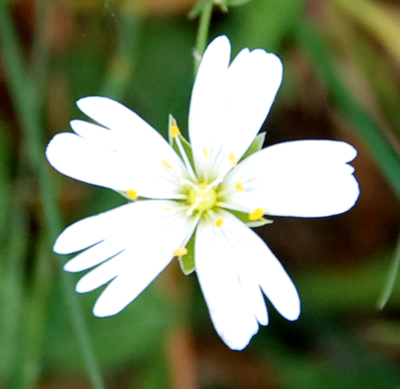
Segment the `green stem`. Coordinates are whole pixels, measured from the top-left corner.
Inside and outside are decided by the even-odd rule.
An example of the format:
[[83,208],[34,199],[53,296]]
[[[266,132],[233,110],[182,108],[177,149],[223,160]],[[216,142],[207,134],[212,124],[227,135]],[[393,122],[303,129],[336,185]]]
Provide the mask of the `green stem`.
[[399,271],[400,263],[400,236],[399,236],[396,248],[394,257],[388,274],[387,281],[386,285],[377,303],[377,307],[380,309],[383,309],[391,295],[393,291],[396,279]]
[[[4,66],[9,84],[10,92],[14,99],[16,112],[21,122],[25,137],[30,159],[33,166],[38,173],[40,190],[46,222],[49,232],[50,239],[54,241],[61,230],[61,218],[58,208],[55,194],[45,162],[43,144],[41,134],[41,128],[39,124],[40,117],[31,84],[28,81],[22,59],[22,54],[19,49],[19,45],[11,19],[10,11],[6,2],[0,0],[0,42]],[[78,299],[74,292],[70,280],[65,273],[61,271],[61,280],[73,326],[94,388],[99,389],[104,388],[97,364],[93,353],[88,334],[79,305]],[[61,269],[61,260],[57,262]]]
[[206,0],[200,16],[200,20],[199,25],[196,42],[196,53],[199,57],[195,56],[195,60],[194,69],[196,76],[201,59],[207,45],[208,34],[209,30],[212,12],[213,6],[212,0]]

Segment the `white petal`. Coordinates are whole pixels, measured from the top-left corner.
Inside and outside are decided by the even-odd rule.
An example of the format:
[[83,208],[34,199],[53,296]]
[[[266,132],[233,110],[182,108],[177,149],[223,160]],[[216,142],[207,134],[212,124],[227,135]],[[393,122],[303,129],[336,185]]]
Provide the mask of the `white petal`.
[[130,173],[132,168],[125,164],[115,151],[105,149],[92,142],[71,133],[62,133],[55,136],[49,144],[46,150],[46,156],[51,165],[60,172],[65,175],[79,180],[88,183],[118,190],[125,190],[135,188],[136,182]]
[[[213,142],[213,136],[221,121],[221,107],[224,106],[227,99],[227,70],[229,65],[231,49],[229,39],[225,36],[220,36],[212,41],[208,46],[204,54],[197,73],[191,96],[189,115],[189,134],[194,156],[195,166],[200,179],[204,179],[204,171],[215,158],[218,152],[219,144],[214,147]],[[211,160],[207,161],[207,153],[209,154]]]
[[195,255],[196,271],[203,294],[209,310],[212,321],[217,332],[222,339],[231,349],[240,350],[246,347],[252,337],[258,330],[258,324],[241,285],[232,258],[235,254],[235,250],[219,228],[214,226],[213,222],[207,219],[200,222],[196,232],[195,247]]
[[118,144],[116,144],[118,139],[113,132],[106,128],[98,125],[81,120],[72,120],[70,123],[71,128],[73,129],[76,134],[85,139],[98,144],[102,146],[106,149],[110,149],[114,151],[118,150]]
[[122,273],[127,266],[127,263],[130,259],[126,252],[123,252],[115,257],[114,257],[103,263],[99,266],[82,277],[78,282],[76,286],[76,291],[79,293],[85,293],[96,289],[101,286],[110,281]]
[[[263,209],[265,214],[280,216],[315,217],[323,217],[342,213],[353,207],[359,196],[359,186],[353,174],[354,168],[346,163],[355,159],[357,152],[351,145],[344,142],[319,140],[305,140],[278,144],[265,148],[246,159],[228,174],[224,182],[225,197],[223,201],[225,207],[249,213],[259,208]],[[234,187],[239,181],[243,186],[243,190],[239,191]]]
[[[130,260],[118,275],[118,277],[109,284],[97,300],[93,310],[94,316],[103,317],[114,315],[118,313],[134,300],[165,268],[171,261],[173,257],[170,247],[164,246],[162,250],[151,250],[154,252],[142,253],[130,250],[120,255],[124,255]],[[158,242],[153,243],[158,245]]]
[[134,203],[130,203],[103,213],[89,217],[74,223],[64,230],[57,239],[53,248],[54,252],[61,254],[68,254],[83,250],[102,241],[112,234],[116,226],[120,227],[117,229],[122,229],[122,225],[124,221],[132,211]]
[[124,244],[119,241],[115,240],[109,241],[103,241],[87,249],[83,252],[76,256],[71,260],[67,262],[64,266],[64,270],[70,272],[79,272],[90,268],[95,266],[119,253]]
[[[234,251],[238,269],[238,275],[240,280],[243,285],[259,285],[265,294],[280,314],[288,320],[296,320],[300,313],[300,301],[298,293],[293,283],[281,264],[261,238],[253,231],[233,215],[225,211],[221,211],[221,215],[224,221],[221,229],[225,229],[224,234],[231,237],[235,247]],[[260,312],[257,317],[263,317],[260,303],[256,311]]]
[[[129,261],[117,278],[110,283],[97,300],[93,311],[95,315],[101,317],[115,315],[123,309],[139,295],[170,262],[173,257],[173,251],[186,245],[192,235],[197,223],[195,219],[185,217],[185,214],[180,211],[161,220],[153,219],[151,228],[146,229],[143,225],[136,236],[135,243],[128,247],[122,255],[129,257]],[[172,211],[164,211],[168,213],[172,213]]]
[[249,305],[259,324],[266,326],[269,322],[268,315],[263,295],[258,284],[254,274],[251,273],[248,268],[248,264],[243,264],[242,260],[238,265],[238,270],[240,282],[246,299]]
[[[65,265],[67,271],[76,271],[105,262],[87,274],[77,283],[77,292],[87,292],[113,280],[100,296],[95,305],[94,312],[96,316],[107,316],[116,314],[137,297],[149,284],[168,264],[174,256],[173,251],[186,245],[192,235],[197,222],[195,218],[190,218],[186,216],[184,208],[177,202],[157,200],[149,200],[129,204],[90,218],[85,219],[67,228],[59,238],[55,246],[59,252],[71,252],[91,246],[87,251],[80,254]],[[86,229],[89,237],[84,237]],[[97,246],[92,245],[101,241]]]
[[[79,99],[77,103],[80,110],[93,120],[116,133],[122,134],[122,137],[135,135],[140,142],[140,137],[151,143],[156,142],[163,142],[166,146],[170,146],[161,135],[151,126],[137,114],[122,104],[109,98],[98,96],[91,96]],[[128,147],[135,147],[135,145],[125,145]]]
[[188,178],[188,172],[180,158],[161,135],[136,114],[124,106],[110,99],[101,97],[88,97],[78,101],[78,105],[82,111],[104,126],[103,127],[77,120],[71,122],[71,126],[79,136],[75,136],[71,134],[60,134],[51,141],[46,152],[47,157],[52,166],[67,176],[89,183],[122,191],[133,189],[141,196],[152,198],[164,198],[177,199],[182,197],[180,182],[181,178]]
[[190,105],[189,124],[190,137],[194,153],[196,168],[201,177],[214,179],[218,176],[223,176],[233,167],[231,154],[235,160],[239,160],[251,144],[262,125],[269,111],[282,80],[282,65],[279,58],[260,49],[251,52],[247,49],[242,50],[228,68],[230,49],[229,40],[225,37],[219,37],[212,42],[207,49],[197,75]]

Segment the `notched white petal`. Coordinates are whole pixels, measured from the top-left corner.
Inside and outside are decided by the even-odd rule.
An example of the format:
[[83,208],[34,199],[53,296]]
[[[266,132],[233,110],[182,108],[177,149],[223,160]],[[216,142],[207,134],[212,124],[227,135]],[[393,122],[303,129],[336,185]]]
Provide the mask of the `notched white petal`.
[[[251,52],[247,49],[242,50],[228,68],[230,48],[229,42],[224,41],[223,48],[220,55],[214,52],[214,41],[207,50],[204,60],[200,67],[191,98],[189,120],[189,132],[194,154],[196,169],[201,178],[210,178],[222,177],[236,165],[232,161],[232,155],[236,161],[241,158],[251,144],[261,127],[271,107],[282,80],[282,63],[278,57],[261,49],[257,49]],[[204,150],[207,151],[208,158],[204,158]]]
[[228,212],[222,210],[228,231],[225,235],[230,236],[234,246],[233,254],[231,260],[236,262],[238,272],[238,276],[242,283],[249,285],[254,284],[260,287],[279,313],[288,320],[295,320],[299,317],[300,311],[300,299],[296,288],[284,268],[261,238],[238,219]]
[[[252,155],[239,164],[237,168],[228,174],[224,182],[224,189],[227,193],[224,203],[228,208],[244,212],[250,212],[256,207],[263,208],[266,214],[280,216],[315,217],[322,217],[334,215],[345,212],[354,206],[360,194],[359,185],[353,174],[355,169],[346,163],[353,161],[357,153],[354,147],[344,142],[319,140],[309,140],[283,143],[268,147]],[[244,190],[240,191],[235,190],[235,185],[238,181],[242,183]]]
[[50,164],[58,171],[67,176],[84,182],[117,190],[123,190],[132,186],[130,170],[117,153],[109,149],[108,150],[93,142],[71,133],[62,133],[55,136],[48,145],[46,151],[46,156]]
[[81,278],[78,282],[76,286],[76,291],[79,293],[85,293],[93,290],[98,288],[118,276],[123,270],[127,266],[127,262],[129,259],[123,252],[115,257],[112,258],[92,270]]
[[196,271],[203,294],[209,310],[212,321],[217,332],[222,339],[231,349],[240,350],[246,347],[252,337],[258,330],[258,323],[248,301],[248,295],[244,292],[239,280],[232,258],[234,254],[231,244],[224,238],[223,227],[216,227],[215,221],[202,220],[197,229],[195,243],[195,255]]
[[125,220],[132,214],[132,204],[127,204],[122,206],[97,215],[91,216],[74,223],[65,229],[56,240],[53,249],[57,254],[68,254],[83,250],[96,244],[104,240],[115,232],[124,231],[126,225],[129,220]]
[[196,269],[200,285],[209,310],[212,321],[217,332],[229,347],[236,350],[240,350],[246,347],[252,337],[258,330],[258,323],[268,325],[268,315],[260,287],[265,294],[280,314],[288,320],[296,320],[300,313],[300,298],[293,283],[280,263],[265,244],[260,237],[234,216],[228,212],[220,210],[217,217],[225,221],[219,225],[213,218],[201,221],[196,232],[195,248],[196,260]]
[[103,241],[87,249],[73,258],[64,265],[64,270],[70,272],[78,272],[86,270],[99,264],[121,252],[121,247],[124,247],[123,242],[121,243],[117,239],[114,241]]
[[106,149],[116,151],[118,148],[118,140],[116,136],[108,129],[104,127],[91,123],[81,120],[73,120],[69,122],[71,127],[75,133],[83,138],[92,142]]
[[[66,264],[65,269],[69,271],[80,271],[101,264],[88,273],[77,283],[76,290],[81,293],[93,290],[111,281],[97,300],[94,310],[95,315],[103,317],[113,315],[121,311],[143,291],[173,259],[175,250],[186,245],[194,231],[198,220],[187,216],[185,212],[186,208],[174,201],[158,200],[143,201],[131,203],[107,212],[81,221],[66,229],[57,242],[56,248],[62,251],[73,252],[89,247]],[[95,227],[95,233],[91,232]]]

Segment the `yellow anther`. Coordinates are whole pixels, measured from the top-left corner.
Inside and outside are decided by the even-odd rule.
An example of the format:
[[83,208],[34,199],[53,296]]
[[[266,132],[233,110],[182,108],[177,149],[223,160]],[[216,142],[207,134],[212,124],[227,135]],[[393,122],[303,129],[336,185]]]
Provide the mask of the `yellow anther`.
[[176,256],[181,256],[186,255],[188,251],[185,247],[180,247],[182,248],[179,248],[173,251],[173,255]]
[[136,191],[132,189],[128,189],[126,192],[126,193],[131,199],[135,200],[139,197]]
[[210,159],[210,156],[207,149],[204,147],[203,149],[203,153],[207,161],[208,160]]
[[169,207],[159,207],[162,209],[168,212],[172,211],[173,209]]
[[229,159],[233,167],[236,167],[237,165],[237,161],[235,156],[233,152],[231,152],[229,156]]
[[162,161],[162,165],[166,168],[172,170],[173,168],[167,161],[163,160]]
[[264,213],[263,209],[259,208],[255,210],[248,215],[249,219],[249,220],[254,221],[262,217]]
[[216,221],[216,225],[217,227],[221,227],[223,224],[223,219],[219,218],[221,219],[219,219]]
[[173,138],[175,138],[175,137],[180,135],[181,133],[177,125],[176,126],[175,124],[171,126],[171,133]]
[[243,183],[239,182],[236,182],[235,186],[238,191],[243,191],[244,189]]

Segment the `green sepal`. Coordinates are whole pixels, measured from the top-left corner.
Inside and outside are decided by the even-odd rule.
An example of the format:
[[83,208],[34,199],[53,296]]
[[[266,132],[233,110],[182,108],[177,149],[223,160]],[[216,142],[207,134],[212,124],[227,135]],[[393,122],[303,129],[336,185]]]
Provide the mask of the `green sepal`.
[[246,222],[246,225],[249,227],[254,228],[263,226],[267,224],[272,224],[273,222],[273,220],[262,217],[263,218],[258,219],[258,220]]
[[182,271],[185,275],[189,275],[195,271],[194,245],[195,235],[194,233],[185,248],[189,251],[183,256],[178,256],[180,267]]
[[[185,152],[192,167],[193,169],[194,167],[194,161],[193,157],[192,148],[189,142],[181,135],[179,135],[179,137],[180,139]],[[177,155],[181,155],[179,151]],[[173,143],[176,145],[176,142]]]
[[[168,135],[169,142],[172,147],[175,151],[181,158],[183,161],[183,158],[180,151],[176,141],[173,139],[176,139],[172,137],[172,133],[171,129],[172,125],[177,125],[177,123],[174,117],[170,114],[169,116]],[[180,133],[179,138],[181,141],[184,150],[193,169],[194,163],[192,149],[190,144]]]
[[241,161],[242,161],[248,157],[256,152],[261,150],[264,143],[265,138],[266,134],[265,132],[258,134],[246,152],[240,160]]
[[231,210],[229,208],[229,212],[231,213],[243,222],[248,226],[252,228],[260,227],[267,224],[272,224],[274,221],[263,217],[257,220],[253,221],[249,219],[249,215],[247,213],[239,212],[241,211]]
[[115,192],[119,193],[121,195],[127,199],[131,202],[133,202],[143,200],[148,200],[148,198],[143,197],[139,196],[137,199],[133,199],[127,195],[128,194],[124,191],[115,190]]
[[169,144],[170,144],[172,148],[174,144],[172,133],[172,127],[173,125],[177,125],[177,121],[176,120],[172,115],[173,114],[169,114],[168,121],[168,138]]

